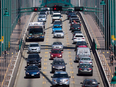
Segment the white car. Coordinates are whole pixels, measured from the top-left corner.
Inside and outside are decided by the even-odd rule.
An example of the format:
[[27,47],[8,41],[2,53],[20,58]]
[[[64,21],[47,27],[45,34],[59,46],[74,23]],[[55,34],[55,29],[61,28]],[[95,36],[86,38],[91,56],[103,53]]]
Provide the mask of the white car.
[[38,22],[46,22],[46,18],[47,19],[45,15],[39,15],[38,20]]
[[85,41],[85,38],[83,34],[81,33],[76,33],[73,37],[73,43],[75,43],[79,41]]
[[61,30],[55,30],[53,34],[54,39],[55,37],[60,38],[64,38],[64,32]]
[[80,57],[79,64],[88,64],[92,65],[93,63],[91,57],[82,57],[81,59]]
[[58,11],[54,11],[53,10],[52,15],[55,15],[60,14],[60,15],[62,14]]
[[30,43],[29,47],[28,45],[28,50],[29,54],[31,52],[37,52],[38,53],[39,51],[39,54],[41,49],[39,44],[37,43]]
[[56,14],[52,16],[52,23],[56,20],[58,20],[62,21],[62,17],[61,14]]

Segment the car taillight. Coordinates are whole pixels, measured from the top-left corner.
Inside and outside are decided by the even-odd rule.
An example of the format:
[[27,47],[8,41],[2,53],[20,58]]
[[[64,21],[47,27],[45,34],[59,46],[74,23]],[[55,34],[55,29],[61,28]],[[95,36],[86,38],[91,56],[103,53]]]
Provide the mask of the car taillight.
[[83,63],[81,60],[80,63]]
[[84,39],[83,37],[82,39]]
[[79,70],[82,70],[80,67]]
[[97,85],[97,87],[98,87],[98,86]]
[[81,24],[80,25],[81,27]]
[[80,45],[75,46],[78,47]]
[[90,62],[88,63],[93,63],[91,62]]
[[76,34],[72,35],[75,36],[75,35]]
[[81,29],[79,26],[78,29]]
[[74,29],[73,27],[72,29]]
[[84,85],[83,87],[85,87]]
[[76,39],[75,37],[74,39]]
[[92,70],[90,67],[89,70]]
[[69,25],[72,26],[72,24]]

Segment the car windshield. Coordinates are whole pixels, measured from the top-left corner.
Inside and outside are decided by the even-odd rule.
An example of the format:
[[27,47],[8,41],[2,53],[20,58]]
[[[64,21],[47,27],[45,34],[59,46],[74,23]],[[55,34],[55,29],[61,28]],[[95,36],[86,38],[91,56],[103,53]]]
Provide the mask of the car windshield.
[[89,85],[96,85],[98,83],[92,80],[88,80],[84,82],[86,83],[84,84]]
[[86,42],[77,42],[77,45],[87,45]]
[[61,17],[61,15],[53,15],[53,17]]
[[27,70],[38,70],[38,67],[27,67]]
[[54,76],[52,77],[57,78],[68,78],[68,74],[54,74]]
[[53,45],[62,45],[62,43],[60,42],[54,42]]
[[29,31],[30,36],[31,35],[38,34],[43,34],[43,29],[41,28],[31,28]]
[[60,65],[65,64],[64,61],[54,61],[53,64],[56,65]]
[[79,60],[90,60],[90,58],[82,58]]
[[43,16],[39,16],[39,18],[45,18],[44,14]]
[[54,28],[61,28],[61,26],[54,26]]
[[61,24],[61,21],[55,21],[54,24]]
[[81,35],[77,35],[74,37],[84,37]]
[[80,27],[78,24],[74,24],[73,27],[77,28]]
[[54,31],[57,32],[64,32],[62,31]]
[[30,44],[30,47],[38,47],[40,45],[36,44]]
[[52,50],[51,54],[52,53],[61,53],[61,51],[59,50]]
[[78,67],[83,68],[91,68],[91,65],[89,64],[80,64],[80,66]]
[[78,16],[71,16],[71,18],[76,18]]
[[35,58],[39,58],[41,56],[37,55],[28,55],[28,58],[32,58],[30,59]]

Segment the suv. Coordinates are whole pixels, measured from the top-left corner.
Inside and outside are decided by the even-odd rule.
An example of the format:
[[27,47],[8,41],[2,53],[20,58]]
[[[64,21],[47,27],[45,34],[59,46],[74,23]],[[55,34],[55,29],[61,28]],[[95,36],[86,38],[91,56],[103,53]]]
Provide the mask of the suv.
[[41,61],[42,57],[38,56],[40,55],[36,53],[34,54],[29,54],[27,60],[27,66],[31,65],[35,65],[39,67],[40,69],[41,67]]
[[70,83],[70,78],[69,80],[70,76],[68,76],[68,73],[64,71],[56,71],[52,77],[51,75],[52,81],[52,87],[58,86],[61,85],[64,87],[65,86],[69,87]]
[[82,84],[82,87],[98,87],[98,84],[100,84],[99,81],[98,83],[96,79],[85,79],[84,81],[79,84]]
[[57,70],[58,70],[66,71],[66,66],[64,65],[68,64],[64,62],[64,59],[55,58],[53,61],[53,63],[51,63],[52,67],[52,71],[53,73]]

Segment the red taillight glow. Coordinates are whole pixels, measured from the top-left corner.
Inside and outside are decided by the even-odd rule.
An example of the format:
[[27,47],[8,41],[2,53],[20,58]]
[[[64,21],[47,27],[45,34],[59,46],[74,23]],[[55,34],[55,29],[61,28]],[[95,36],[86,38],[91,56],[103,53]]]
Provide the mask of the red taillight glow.
[[89,70],[92,70],[90,67]]
[[83,37],[82,39],[84,39]]
[[82,70],[80,67],[79,70]]
[[81,24],[80,25],[81,27]]

